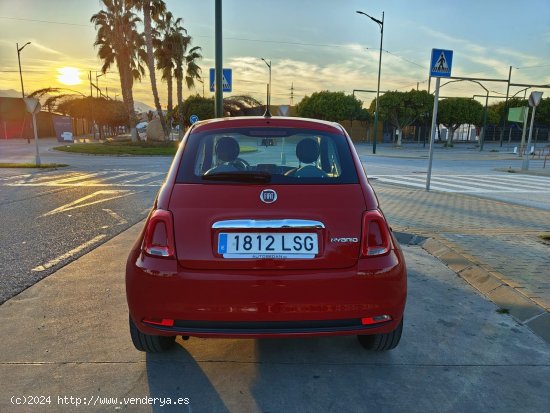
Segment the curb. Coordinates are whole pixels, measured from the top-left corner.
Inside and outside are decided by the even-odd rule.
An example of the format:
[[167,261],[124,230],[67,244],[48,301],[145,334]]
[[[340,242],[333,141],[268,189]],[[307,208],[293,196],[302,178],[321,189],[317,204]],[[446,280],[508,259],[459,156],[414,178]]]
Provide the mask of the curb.
[[458,252],[450,245],[434,238],[428,238],[413,234],[401,232],[394,232],[397,239],[403,245],[419,245],[427,252],[439,260],[487,298],[500,307],[500,311],[512,315],[514,319],[524,325],[528,326],[531,330],[545,341],[550,344],[550,314],[545,309],[530,298],[526,296],[519,290],[520,286],[515,286],[513,281],[508,279],[502,274],[484,265],[477,263]]

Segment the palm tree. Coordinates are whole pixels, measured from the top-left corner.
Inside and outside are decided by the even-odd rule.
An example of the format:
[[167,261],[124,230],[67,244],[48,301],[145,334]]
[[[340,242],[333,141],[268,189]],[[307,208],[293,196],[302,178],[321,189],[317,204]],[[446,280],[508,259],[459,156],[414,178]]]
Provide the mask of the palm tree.
[[[200,74],[201,70],[196,61],[202,58],[201,48],[197,46],[190,49],[186,55],[187,49],[191,45],[192,37],[184,35],[180,32],[175,35],[176,47],[174,54],[174,59],[175,65],[174,74],[176,78],[177,88],[177,92],[178,108],[182,108],[183,98],[182,88],[185,71],[185,78],[186,86],[190,89],[194,87],[194,79],[201,79]],[[181,139],[183,133],[183,129],[184,121],[183,116],[183,111],[179,110],[178,115],[178,123],[180,126],[179,134]]]
[[158,33],[152,29],[152,19],[158,24],[162,17],[166,12],[166,3],[162,0],[130,0],[130,1],[134,8],[143,12],[144,20],[143,19],[146,50],[146,58],[154,101],[156,110],[159,117],[165,138],[168,136],[168,132],[165,119],[162,110],[160,103],[156,80],[155,64],[153,42]]
[[106,8],[93,15],[90,20],[97,30],[97,35],[93,46],[99,46],[98,55],[104,62],[101,70],[104,74],[116,62],[120,78],[122,95],[127,109],[132,141],[137,141],[137,135],[136,126],[137,122],[132,91],[134,80],[140,79],[145,72],[141,63],[145,60],[144,41],[143,37],[137,30],[137,24],[141,20],[131,11],[131,0],[101,0]]
[[162,72],[162,79],[167,82],[167,110],[170,116],[173,110],[173,72],[175,68],[174,57],[174,52],[177,46],[179,36],[186,34],[186,29],[181,26],[182,20],[181,18],[174,19],[172,12],[167,12],[159,22],[160,37],[156,39],[154,44],[155,48],[155,56],[157,63],[157,69]]

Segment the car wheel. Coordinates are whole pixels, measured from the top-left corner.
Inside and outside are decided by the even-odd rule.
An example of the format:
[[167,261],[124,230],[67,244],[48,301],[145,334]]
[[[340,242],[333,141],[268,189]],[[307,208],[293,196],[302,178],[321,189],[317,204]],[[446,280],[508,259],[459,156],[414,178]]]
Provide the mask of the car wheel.
[[358,335],[358,341],[365,349],[373,351],[385,351],[394,349],[399,343],[402,334],[403,326],[403,318],[397,328],[391,332],[383,334],[365,335]]
[[176,336],[165,336],[151,335],[140,332],[137,328],[130,316],[129,321],[130,332],[133,344],[137,350],[146,352],[151,353],[158,353],[166,351],[170,349],[174,344]]

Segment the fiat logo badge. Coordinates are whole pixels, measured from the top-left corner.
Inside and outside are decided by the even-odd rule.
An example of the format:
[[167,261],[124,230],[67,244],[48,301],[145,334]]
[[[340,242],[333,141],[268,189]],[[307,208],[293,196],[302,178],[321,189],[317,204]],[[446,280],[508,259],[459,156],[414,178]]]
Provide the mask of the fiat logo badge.
[[265,203],[272,203],[276,201],[277,199],[277,194],[275,190],[270,189],[266,189],[261,191],[260,196],[260,200]]

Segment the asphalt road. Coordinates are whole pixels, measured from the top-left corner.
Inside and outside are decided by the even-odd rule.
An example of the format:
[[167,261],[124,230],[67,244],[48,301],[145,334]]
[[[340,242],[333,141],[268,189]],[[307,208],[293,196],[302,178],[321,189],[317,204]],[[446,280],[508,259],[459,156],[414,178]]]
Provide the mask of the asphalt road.
[[65,162],[74,166],[57,170],[28,171],[23,169],[0,169],[0,212],[2,227],[0,234],[0,303],[6,300],[143,219],[150,208],[170,163],[169,158],[115,158],[117,165],[113,166],[113,158],[93,157],[93,164],[87,164],[91,157],[83,157],[83,166],[76,166],[74,161],[79,159],[73,156]]

